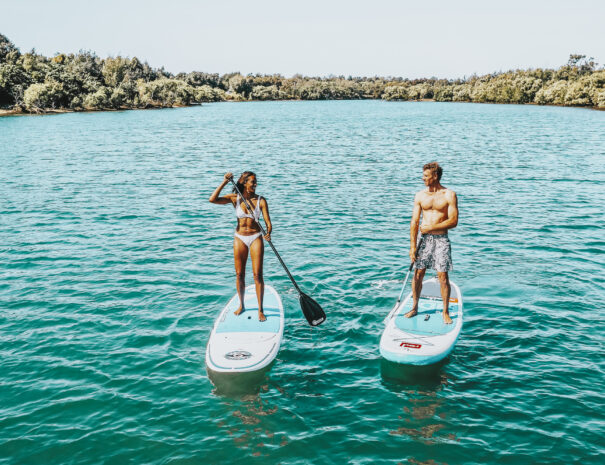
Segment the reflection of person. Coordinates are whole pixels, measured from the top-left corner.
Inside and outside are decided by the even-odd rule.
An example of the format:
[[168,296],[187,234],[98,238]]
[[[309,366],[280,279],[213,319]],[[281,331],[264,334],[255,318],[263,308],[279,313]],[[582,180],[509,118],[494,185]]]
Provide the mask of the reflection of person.
[[233,177],[232,173],[225,173],[223,181],[210,196],[209,201],[215,204],[230,204],[234,206],[238,222],[233,242],[237,292],[239,297],[240,305],[234,314],[239,315],[245,311],[244,304],[245,280],[245,269],[249,251],[252,261],[252,268],[255,282],[259,308],[259,321],[266,321],[263,309],[263,298],[264,292],[263,269],[264,243],[261,236],[260,227],[256,222],[260,221],[261,211],[266,225],[266,234],[265,239],[269,240],[272,228],[267,201],[255,193],[257,182],[256,175],[250,171],[244,171],[236,184],[245,199],[253,208],[252,212],[248,211],[246,204],[234,188],[233,193],[220,197],[220,193]]
[[[448,324],[452,323],[449,313],[450,286],[448,273],[453,267],[451,257],[451,247],[448,235],[448,230],[456,227],[458,222],[458,215],[457,198],[455,192],[441,185],[442,169],[436,161],[423,165],[423,182],[428,188],[417,193],[414,200],[414,205],[410,231],[411,244],[410,249],[410,257],[414,264],[415,272],[412,285],[413,291],[413,308],[405,316],[409,318],[416,316],[418,309],[418,303],[421,292],[423,279],[427,268],[435,269],[441,286],[441,295],[443,299],[443,321]],[[419,228],[422,235],[422,241],[417,251],[417,245],[418,227],[422,213],[422,223]]]

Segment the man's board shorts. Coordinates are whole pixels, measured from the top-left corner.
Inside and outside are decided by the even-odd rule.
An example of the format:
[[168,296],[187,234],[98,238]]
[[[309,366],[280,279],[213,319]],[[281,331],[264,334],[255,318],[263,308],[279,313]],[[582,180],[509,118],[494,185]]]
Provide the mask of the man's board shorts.
[[453,267],[451,256],[451,245],[447,234],[438,235],[426,234],[422,236],[420,247],[418,247],[417,258],[414,264],[414,269],[425,269],[429,268],[441,272],[451,271]]

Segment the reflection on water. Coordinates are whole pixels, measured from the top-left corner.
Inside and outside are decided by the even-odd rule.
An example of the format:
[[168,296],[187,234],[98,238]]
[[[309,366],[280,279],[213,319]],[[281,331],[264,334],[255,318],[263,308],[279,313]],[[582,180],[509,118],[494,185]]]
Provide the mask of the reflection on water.
[[276,434],[275,428],[276,422],[268,421],[268,417],[278,413],[278,407],[263,399],[262,394],[268,393],[270,389],[268,384],[262,384],[256,387],[260,391],[256,394],[246,394],[237,399],[224,398],[228,409],[232,411],[230,420],[221,420],[217,424],[232,440],[235,447],[242,450],[255,457],[269,455],[266,448],[279,448],[288,444],[288,438],[282,434]]
[[[456,436],[452,434],[436,434],[448,426],[443,422],[447,416],[444,407],[446,399],[437,395],[449,382],[450,378],[444,370],[447,359],[437,364],[426,366],[413,366],[397,364],[381,358],[381,373],[385,387],[392,391],[405,394],[405,403],[397,419],[404,421],[402,426],[390,431],[391,435],[404,435],[429,446],[443,440],[456,440]],[[416,463],[432,463],[430,462],[412,462]]]
[[224,399],[226,405],[231,412],[231,420],[217,422],[217,426],[224,431],[225,435],[231,438],[235,447],[254,457],[268,457],[270,450],[286,446],[289,442],[287,435],[276,433],[277,423],[267,419],[278,412],[278,407],[263,399],[263,395],[270,395],[271,389],[275,389],[281,394],[285,394],[284,389],[270,381],[269,374],[274,364],[271,363],[267,368],[255,372],[239,373],[219,373],[211,371],[206,366],[208,376],[214,386],[213,394]]
[[[413,458],[409,458],[407,461],[408,464],[417,465],[447,465],[447,463],[443,462],[437,462],[431,459],[424,461],[417,460]],[[404,464],[400,462],[398,465],[402,465]]]
[[435,364],[426,366],[417,366],[397,364],[381,358],[381,373],[385,387],[393,391],[400,391],[404,388],[416,387],[429,390],[432,389],[436,390],[448,383],[448,377],[443,369],[447,362],[447,358]]

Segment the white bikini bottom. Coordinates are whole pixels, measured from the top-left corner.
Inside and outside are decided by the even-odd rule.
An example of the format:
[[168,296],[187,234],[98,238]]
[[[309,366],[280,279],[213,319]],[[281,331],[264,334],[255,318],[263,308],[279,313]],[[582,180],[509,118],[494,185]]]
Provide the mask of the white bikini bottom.
[[234,236],[240,240],[249,248],[254,241],[262,235],[262,233],[258,233],[250,235],[241,235],[237,233],[234,233]]

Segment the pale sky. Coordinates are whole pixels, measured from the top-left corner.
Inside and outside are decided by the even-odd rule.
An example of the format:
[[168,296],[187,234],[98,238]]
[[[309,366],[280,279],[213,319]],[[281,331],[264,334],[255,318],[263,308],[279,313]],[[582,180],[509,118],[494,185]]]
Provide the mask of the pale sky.
[[286,0],[227,1],[189,0],[105,0],[97,2],[82,0],[0,0],[0,32],[6,36],[23,52],[35,49],[46,56],[89,49],[102,57],[119,55],[139,58],[155,67],[163,66],[172,73],[198,71],[224,74],[230,72],[292,75],[298,73],[309,76],[345,75],[362,76],[440,77],[453,78],[520,68],[557,67],[567,62],[570,53],[581,53],[593,57],[602,65],[605,61],[605,0],[448,0],[419,1],[399,0],[304,0],[295,2]]

